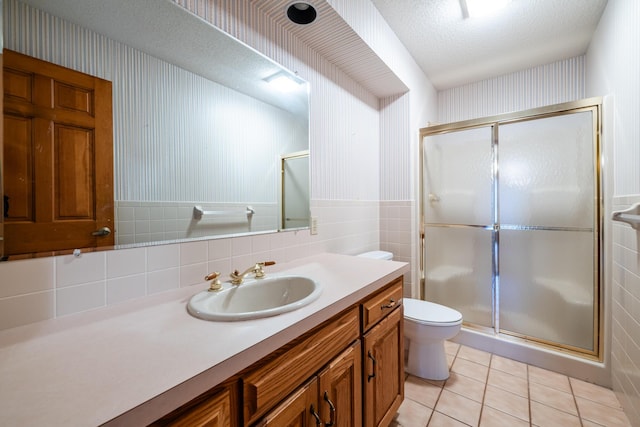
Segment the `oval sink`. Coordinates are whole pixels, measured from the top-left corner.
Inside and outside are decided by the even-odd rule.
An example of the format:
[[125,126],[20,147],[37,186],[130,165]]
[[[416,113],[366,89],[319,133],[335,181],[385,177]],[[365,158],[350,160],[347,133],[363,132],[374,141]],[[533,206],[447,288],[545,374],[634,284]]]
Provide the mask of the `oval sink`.
[[225,283],[223,290],[215,292],[203,291],[193,296],[187,306],[189,313],[196,317],[206,320],[223,321],[234,321],[268,317],[295,310],[307,305],[315,300],[320,296],[322,289],[319,283],[307,277],[306,276],[276,276],[259,279],[248,280],[238,286]]

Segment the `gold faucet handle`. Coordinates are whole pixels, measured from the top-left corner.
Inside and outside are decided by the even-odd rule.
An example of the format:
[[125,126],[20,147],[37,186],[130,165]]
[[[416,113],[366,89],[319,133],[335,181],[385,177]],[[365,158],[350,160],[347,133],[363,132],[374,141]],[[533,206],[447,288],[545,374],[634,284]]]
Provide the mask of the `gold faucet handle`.
[[220,280],[219,279],[221,273],[219,272],[214,272],[207,275],[203,278],[207,281],[211,281],[208,291],[217,291],[222,289],[222,284]]
[[262,278],[266,275],[262,267],[274,265],[277,263],[274,261],[265,261],[263,262],[257,263],[256,266],[254,273],[255,278]]
[[205,276],[204,280],[208,281],[211,280],[219,278],[219,277],[221,273],[216,271],[217,272],[213,272]]

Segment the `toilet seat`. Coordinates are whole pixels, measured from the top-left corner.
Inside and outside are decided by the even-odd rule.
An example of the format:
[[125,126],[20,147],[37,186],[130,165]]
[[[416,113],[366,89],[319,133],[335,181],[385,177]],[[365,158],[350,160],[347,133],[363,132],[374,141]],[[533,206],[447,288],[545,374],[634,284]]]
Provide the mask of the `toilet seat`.
[[462,314],[456,310],[442,305],[427,301],[410,298],[403,298],[404,312],[404,318],[423,325],[432,326],[454,326],[462,323]]

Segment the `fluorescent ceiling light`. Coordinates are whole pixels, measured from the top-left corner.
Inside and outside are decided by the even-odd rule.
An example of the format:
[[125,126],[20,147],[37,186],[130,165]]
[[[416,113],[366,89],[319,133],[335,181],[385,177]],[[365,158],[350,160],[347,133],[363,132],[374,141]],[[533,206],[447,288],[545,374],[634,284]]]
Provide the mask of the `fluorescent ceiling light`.
[[292,76],[283,72],[279,72],[263,80],[267,81],[271,87],[282,92],[291,92],[295,90],[299,87],[300,82]]
[[495,13],[506,6],[511,0],[459,0],[464,18],[487,16]]

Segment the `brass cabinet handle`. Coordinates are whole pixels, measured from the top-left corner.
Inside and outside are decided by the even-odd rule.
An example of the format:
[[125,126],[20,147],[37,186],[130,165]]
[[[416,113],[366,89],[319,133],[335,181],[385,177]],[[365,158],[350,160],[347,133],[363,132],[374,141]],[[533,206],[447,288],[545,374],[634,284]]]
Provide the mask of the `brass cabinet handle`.
[[368,351],[368,358],[371,359],[372,363],[372,373],[368,375],[367,380],[369,382],[374,378],[376,377],[376,366],[377,362],[375,358],[373,356],[371,352],[372,351]]
[[330,427],[334,426],[335,420],[335,414],[336,410],[334,405],[330,399],[329,398],[328,393],[326,390],[324,393],[324,400],[328,403],[330,410],[330,421],[327,423],[325,423],[325,427]]
[[381,310],[388,309],[395,307],[397,303],[396,302],[394,299],[390,299],[388,304],[385,304],[381,306]]

